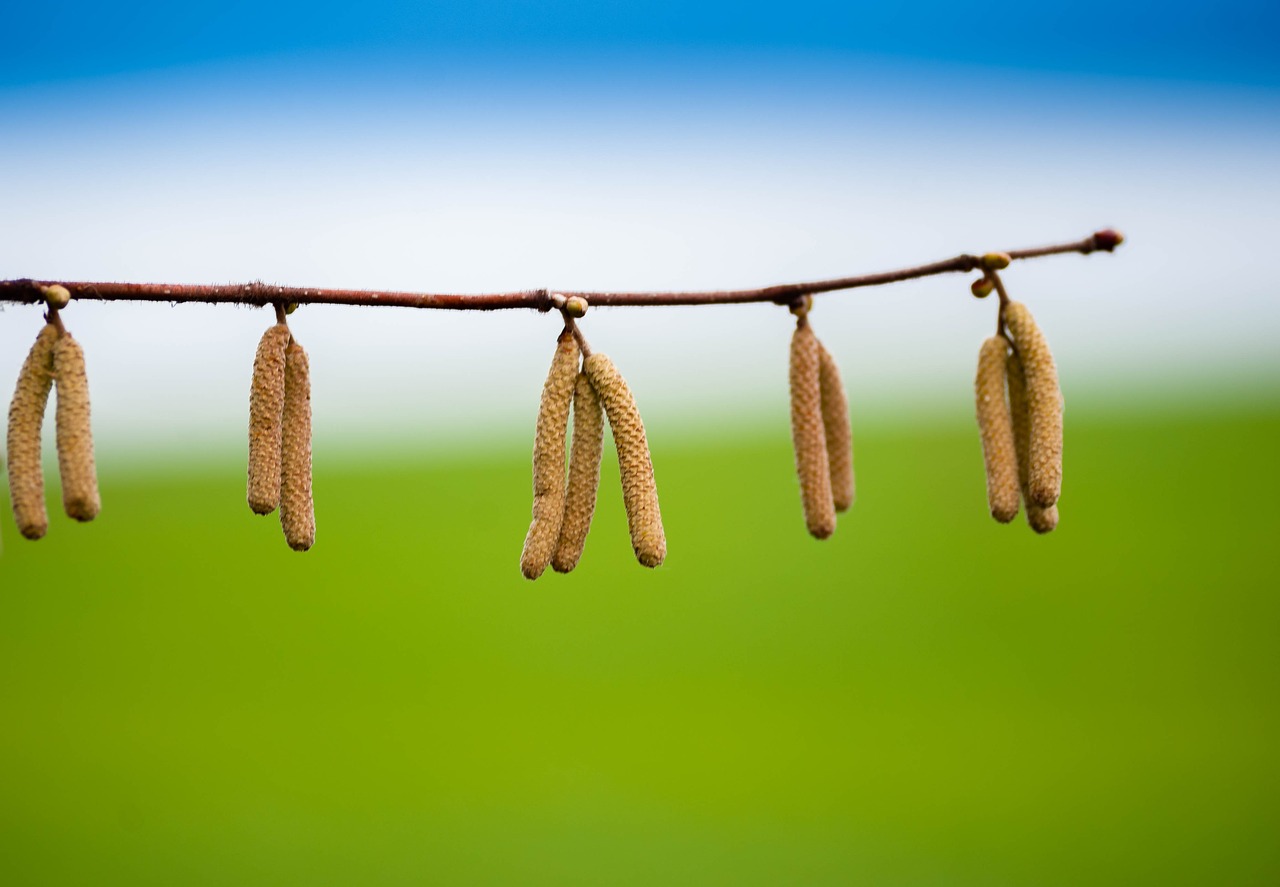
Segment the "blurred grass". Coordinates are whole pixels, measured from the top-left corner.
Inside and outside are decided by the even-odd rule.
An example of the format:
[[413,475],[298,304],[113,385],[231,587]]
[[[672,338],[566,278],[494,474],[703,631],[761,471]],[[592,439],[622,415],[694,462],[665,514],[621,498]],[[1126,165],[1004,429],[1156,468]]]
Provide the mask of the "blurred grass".
[[469,458],[417,460],[408,452],[317,464],[318,546],[305,557],[286,550],[274,518],[254,518],[243,504],[241,464],[228,460],[103,478],[104,516],[84,527],[55,515],[49,537],[32,546],[6,526],[0,597],[0,869],[5,884],[1064,884],[1275,883],[1280,877],[1280,796],[1276,555],[1280,408],[1070,418],[1062,527],[1049,538],[987,519],[976,431],[965,421],[855,429],[860,499],[829,543],[804,535],[785,427],[655,450],[671,555],[656,573],[632,562],[611,454],[607,453],[599,513],[579,571],[526,583],[516,567],[530,506],[527,444]]

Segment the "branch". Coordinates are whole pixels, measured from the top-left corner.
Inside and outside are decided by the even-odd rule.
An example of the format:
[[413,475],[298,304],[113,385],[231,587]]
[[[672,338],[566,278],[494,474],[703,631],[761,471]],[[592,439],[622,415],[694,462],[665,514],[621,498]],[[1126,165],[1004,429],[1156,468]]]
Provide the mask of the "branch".
[[[64,286],[75,300],[232,304],[263,306],[270,304],[334,304],[468,310],[530,308],[546,312],[563,304],[563,298],[580,297],[593,306],[663,306],[727,304],[765,302],[787,305],[806,295],[878,285],[947,273],[972,271],[983,267],[981,256],[962,254],[952,258],[910,268],[872,274],[741,290],[674,292],[593,292],[540,289],[514,292],[468,295],[286,287],[270,285],[258,281],[245,284],[203,286],[191,285],[40,281],[21,279],[0,281],[0,303],[28,304],[45,302],[43,287],[54,284]],[[1006,252],[1014,260],[1069,253],[1112,252],[1124,239],[1118,232],[1106,228],[1076,242]]]

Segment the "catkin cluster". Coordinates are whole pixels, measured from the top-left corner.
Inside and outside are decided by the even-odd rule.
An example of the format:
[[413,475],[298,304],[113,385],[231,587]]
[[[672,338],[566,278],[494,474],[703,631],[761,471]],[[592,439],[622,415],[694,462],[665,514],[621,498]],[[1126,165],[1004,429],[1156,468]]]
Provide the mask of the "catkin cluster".
[[1028,523],[1038,534],[1052,531],[1058,524],[1057,501],[1061,492],[1063,435],[1062,400],[1055,366],[1048,344],[1025,305],[1010,301],[1005,308],[1005,320],[1014,348],[1004,336],[992,336],[982,344],[975,383],[977,415],[985,459],[989,509],[997,521],[1010,522],[1018,511],[1019,496],[1025,505]]
[[854,502],[855,486],[852,456],[852,439],[847,400],[835,361],[815,336],[806,316],[801,314],[791,341],[790,370],[791,423],[796,465],[806,526],[814,538],[827,539],[836,528],[836,513],[846,511]]
[[260,340],[255,357],[250,397],[247,501],[254,514],[266,515],[279,508],[282,530],[289,548],[304,552],[313,546],[315,538],[315,523],[312,493],[311,420],[309,363],[305,352],[283,322],[269,327]]
[[43,538],[48,527],[41,462],[41,431],[49,394],[56,384],[56,440],[64,510],[73,520],[89,521],[98,515],[101,505],[96,476],[90,418],[90,404],[83,349],[55,318],[41,329],[21,369],[9,411],[7,442],[9,458],[8,471],[13,513],[21,535],[32,540]]
[[[604,416],[608,417],[618,455],[621,483],[633,550],[640,564],[656,568],[665,558],[666,547],[651,458],[643,425],[631,391],[607,355],[592,352],[577,368],[581,352],[568,329],[561,336],[544,386],[536,427],[533,460],[534,495],[533,517],[521,555],[521,571],[526,578],[537,579],[549,564],[558,572],[571,572],[581,557],[596,505],[603,444]],[[574,418],[567,482],[565,475],[565,447],[570,404]]]

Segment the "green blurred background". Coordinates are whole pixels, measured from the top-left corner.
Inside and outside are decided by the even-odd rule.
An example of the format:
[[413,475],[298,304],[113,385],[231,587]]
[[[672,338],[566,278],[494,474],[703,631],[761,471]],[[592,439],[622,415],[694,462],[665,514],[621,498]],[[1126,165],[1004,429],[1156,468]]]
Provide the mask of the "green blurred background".
[[[306,556],[287,550],[276,519],[251,516],[244,502],[244,424],[250,365],[269,310],[81,302],[64,314],[87,353],[104,512],[88,526],[54,515],[47,539],[25,543],[0,504],[0,885],[877,885],[1280,885],[1280,623],[1279,584],[1280,313],[1274,257],[1280,214],[1280,3],[1195,1],[1077,4],[603,2],[493,0],[125,3],[45,0],[0,10],[0,278],[193,284],[257,280],[293,286],[469,293],[548,287],[604,291],[738,288],[884,271],[951,256],[1069,241],[1113,225],[1131,238],[1118,253],[1018,263],[1004,278],[1052,341],[1068,399],[1062,526],[1048,538],[989,519],[972,400],[973,361],[996,316],[953,275],[817,299],[815,328],[838,361],[852,401],[860,500],[827,543],[805,535],[790,452],[785,371],[790,318],[777,306],[646,311],[593,307],[582,329],[627,375],[648,423],[669,541],[669,560],[654,572],[633,562],[611,454],[585,559],[575,574],[523,581],[517,561],[530,515],[532,418],[558,322],[530,311],[498,313],[305,308],[289,318],[313,366],[318,543]],[[35,307],[5,306],[0,321],[0,390],[7,390],[40,324]]]
[[802,529],[785,413],[652,443],[671,553],[662,568],[649,572],[631,559],[612,450],[607,451],[598,514],[579,570],[527,583],[516,566],[529,509],[528,439],[490,440],[483,450],[362,452],[317,444],[318,545],[306,556],[286,550],[275,518],[254,518],[243,503],[243,458],[236,452],[147,465],[102,455],[103,516],[82,527],[55,513],[47,539],[27,544],[5,519],[0,615],[0,858],[9,883],[236,884],[1264,884],[1280,879],[1280,799],[1276,563],[1280,390],[1258,381],[1211,401],[1077,395],[1069,411],[1062,526],[1047,538],[987,518],[979,441],[969,415],[928,412],[854,418],[859,501],[828,543],[813,542]]

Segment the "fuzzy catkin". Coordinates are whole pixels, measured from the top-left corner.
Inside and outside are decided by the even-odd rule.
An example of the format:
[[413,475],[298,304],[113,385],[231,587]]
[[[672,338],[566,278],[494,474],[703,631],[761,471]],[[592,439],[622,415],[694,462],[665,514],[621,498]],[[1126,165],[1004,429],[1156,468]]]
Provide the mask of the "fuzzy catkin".
[[83,349],[71,335],[65,332],[58,338],[53,351],[53,365],[57,395],[55,419],[56,423],[56,439],[64,509],[68,516],[79,521],[90,521],[99,513],[101,505],[96,475],[90,417],[90,402]]
[[281,426],[285,395],[285,352],[290,340],[290,329],[284,324],[275,324],[267,329],[259,343],[255,357],[250,399],[249,442],[247,500],[252,512],[261,515],[270,514],[280,504],[281,462]]
[[835,530],[836,519],[822,405],[820,378],[820,346],[807,321],[801,318],[792,337],[790,352],[790,370],[791,420],[796,464],[806,525],[810,534],[819,539],[829,538]]
[[557,341],[556,350],[543,389],[536,423],[533,456],[533,492],[532,521],[526,536],[520,562],[522,574],[529,579],[537,579],[550,563],[559,542],[564,515],[566,435],[570,406],[577,378],[580,353],[577,343],[569,332],[565,331]]
[[852,439],[848,402],[836,362],[829,352],[819,342],[819,379],[821,406],[834,508],[838,512],[848,511],[855,499],[855,480],[853,464]]
[[1055,504],[1060,496],[1062,479],[1063,425],[1062,417],[1063,405],[1055,364],[1047,342],[1026,306],[1017,302],[1009,302],[1005,317],[1025,374],[1028,412],[1030,421],[1029,438],[1027,496],[1029,501],[1046,508]]
[[280,517],[282,529],[288,545],[295,551],[305,551],[313,546],[315,539],[315,522],[312,492],[312,460],[309,362],[304,349],[296,340],[291,340],[285,351],[285,380],[281,429],[280,493]]
[[580,373],[576,381],[573,399],[573,426],[568,481],[559,540],[551,561],[552,569],[562,573],[570,572],[580,560],[596,506],[603,444],[603,415],[600,400],[585,373]]
[[989,509],[993,517],[1001,523],[1007,523],[1015,517],[1019,508],[1020,486],[1018,467],[1018,452],[1015,441],[1012,417],[1006,399],[1006,369],[1007,341],[998,334],[984,341],[980,351],[975,384],[976,410],[985,463]]
[[8,473],[13,514],[21,535],[28,539],[39,539],[47,533],[48,519],[45,505],[41,458],[41,429],[48,398],[53,382],[53,351],[59,332],[53,324],[46,324],[40,331],[20,371],[9,412],[7,433]]
[[666,544],[650,453],[643,424],[633,396],[625,381],[607,356],[598,352],[590,355],[584,362],[584,370],[602,403],[608,418],[619,460],[620,477],[633,550],[639,562],[644,566],[655,567],[663,562],[666,552]]
[[1009,352],[1006,361],[1006,369],[1009,405],[1016,450],[1019,481],[1025,504],[1028,523],[1035,532],[1042,534],[1050,532],[1057,526],[1059,517],[1056,505],[1046,508],[1033,502],[1027,494],[1030,465],[1029,453],[1031,428],[1026,379],[1022,364],[1016,352]]

